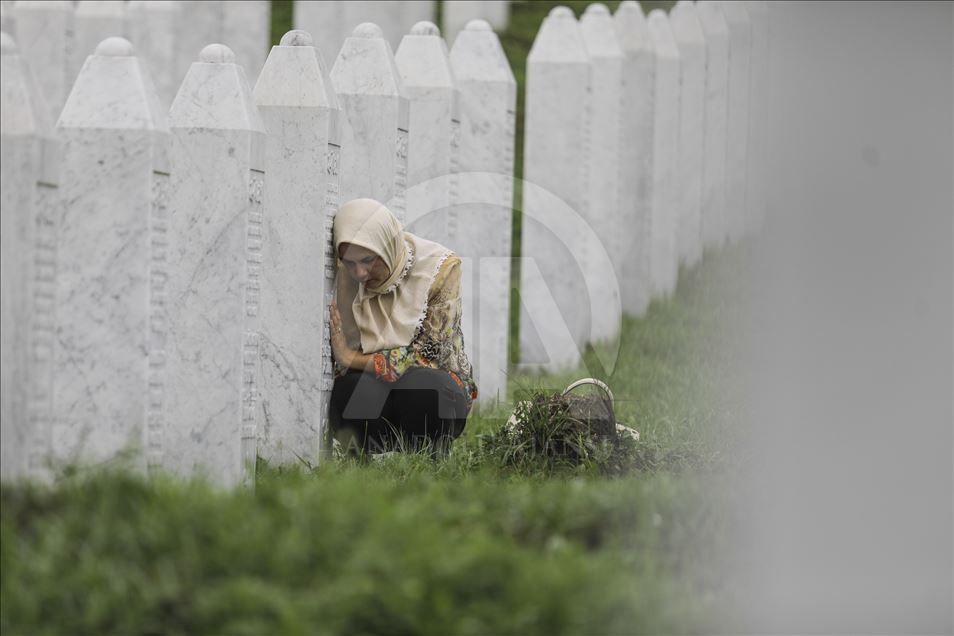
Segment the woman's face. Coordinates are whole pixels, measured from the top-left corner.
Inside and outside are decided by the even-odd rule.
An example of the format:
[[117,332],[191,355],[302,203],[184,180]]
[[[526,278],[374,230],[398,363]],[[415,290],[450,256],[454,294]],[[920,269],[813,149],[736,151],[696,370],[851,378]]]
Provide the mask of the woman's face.
[[357,282],[362,283],[367,287],[373,288],[386,281],[390,274],[385,261],[372,251],[362,247],[348,243],[341,243],[339,247],[339,256],[351,278]]

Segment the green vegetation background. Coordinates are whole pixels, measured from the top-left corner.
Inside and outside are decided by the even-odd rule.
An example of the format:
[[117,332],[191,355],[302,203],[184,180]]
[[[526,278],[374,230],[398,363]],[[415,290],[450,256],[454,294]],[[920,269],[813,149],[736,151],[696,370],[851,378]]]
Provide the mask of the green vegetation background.
[[[744,290],[739,283],[740,256],[737,250],[707,255],[702,267],[682,272],[675,297],[653,303],[644,318],[625,317],[619,341],[600,345],[603,352],[620,351],[615,369],[601,368],[598,348],[587,351],[584,366],[558,375],[513,374],[510,390],[517,398],[541,387],[556,389],[583,375],[605,378],[618,396],[618,418],[642,432],[631,469],[611,476],[590,463],[570,468],[546,462],[509,465],[485,443],[506,421],[509,405],[473,414],[448,459],[435,462],[420,455],[397,455],[373,462],[333,461],[316,470],[260,466],[255,491],[222,492],[203,483],[160,478],[148,480],[116,472],[76,473],[50,487],[8,482],[0,486],[0,632],[7,634],[356,634],[581,634],[680,633],[716,630],[727,593],[720,585],[726,541],[732,529],[725,510],[730,498],[713,495],[729,470],[732,406],[715,382],[732,368],[723,346]],[[525,60],[538,25],[555,2],[513,2],[510,26],[501,38],[518,82],[517,177],[522,164],[522,112]],[[273,1],[273,42],[291,26],[291,1]],[[514,251],[520,252],[519,191],[515,194]],[[588,2],[567,2],[578,16]],[[648,2],[645,9],[672,4]]]

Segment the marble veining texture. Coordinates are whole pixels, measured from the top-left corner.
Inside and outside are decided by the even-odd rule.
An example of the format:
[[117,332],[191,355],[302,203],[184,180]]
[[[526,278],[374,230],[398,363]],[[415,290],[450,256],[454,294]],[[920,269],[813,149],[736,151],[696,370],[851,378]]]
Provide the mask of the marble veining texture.
[[330,394],[332,369],[328,339],[328,299],[333,292],[335,256],[332,247],[332,221],[337,208],[338,166],[338,122],[340,115],[336,98],[316,49],[304,46],[279,46],[272,49],[254,92],[268,134],[265,151],[267,179],[264,192],[264,221],[261,227],[262,265],[260,284],[260,403],[256,411],[260,455],[274,463],[314,466],[318,463]]
[[340,197],[342,202],[361,197],[374,198],[388,205],[400,220],[404,221],[404,192],[401,188],[401,181],[406,179],[408,147],[408,103],[389,45],[383,38],[348,37],[331,71],[331,79],[342,110]]
[[497,36],[490,30],[466,29],[459,34],[450,53],[450,59],[460,93],[461,130],[457,208],[463,224],[470,230],[459,238],[460,249],[465,258],[462,273],[464,288],[462,327],[465,340],[465,348],[474,367],[480,403],[489,404],[506,399],[507,384],[511,262],[511,236],[515,129],[516,83]]
[[623,114],[620,109],[622,76],[622,51],[617,40],[611,14],[607,11],[596,11],[588,9],[580,19],[580,29],[589,57],[591,84],[588,172],[586,219],[599,239],[594,248],[605,251],[613,265],[612,271],[602,271],[596,265],[597,259],[590,255],[584,256],[586,282],[589,289],[597,296],[606,300],[608,306],[592,315],[593,331],[597,340],[608,340],[618,336],[621,315],[608,310],[610,304],[619,304],[619,281],[622,277],[623,250],[630,247],[623,242],[620,208],[620,138]]
[[704,152],[705,94],[706,44],[696,13],[695,4],[687,0],[681,0],[671,12],[670,17],[674,36],[679,50],[681,63],[679,161],[680,201],[677,229],[677,252],[681,262],[691,267],[698,263],[702,256],[701,235],[702,167]]
[[[577,365],[593,319],[588,310],[586,280],[578,254],[585,254],[564,217],[548,213],[549,202],[544,193],[552,193],[579,215],[584,215],[587,198],[587,133],[590,86],[590,66],[578,24],[572,14],[562,17],[547,16],[539,30],[528,58],[525,131],[524,180],[538,187],[523,189],[525,220],[522,233],[522,257],[534,260],[541,279],[536,278],[530,268],[521,267],[520,362],[551,370]],[[570,338],[557,338],[557,332],[568,331]]]
[[674,292],[677,280],[676,227],[678,208],[678,181],[679,94],[680,59],[666,14],[660,10],[654,10],[649,17],[650,32],[656,48],[656,62],[654,84],[653,200],[652,239],[652,271],[655,294],[666,296]]
[[748,140],[749,112],[748,107],[750,70],[751,24],[743,2],[719,2],[723,9],[728,27],[729,41],[729,62],[726,173],[726,213],[728,237],[731,242],[741,238],[745,231],[746,209],[747,148]]
[[252,416],[257,400],[254,360],[257,356],[257,313],[260,302],[252,281],[260,275],[261,255],[255,248],[255,226],[262,222],[263,181],[260,150],[265,138],[264,128],[241,68],[237,64],[197,62],[192,66],[169,112],[172,140],[168,259],[171,265],[167,282],[168,312],[163,408],[164,434],[163,468],[180,475],[202,474],[221,485],[232,486],[247,482],[254,473],[247,459],[254,453],[255,439]]
[[728,29],[722,9],[716,2],[702,2],[697,5],[697,12],[706,42],[706,102],[704,136],[702,215],[701,221],[703,242],[705,247],[722,247],[726,237],[725,200],[726,156],[727,143],[726,138],[729,45],[728,40]]
[[156,171],[164,168],[168,130],[156,95],[136,57],[89,56],[64,108],[58,126],[63,142],[62,214],[57,225],[56,326],[52,390],[53,408],[53,457],[59,462],[101,463],[118,461],[140,469],[145,467],[145,439],[148,386],[151,259],[150,230]]
[[621,90],[621,109],[624,115],[620,139],[620,205],[623,225],[621,236],[626,241],[620,285],[622,310],[635,315],[642,315],[648,307],[652,292],[651,266],[653,158],[653,92],[655,65],[655,51],[644,15],[638,4],[622,4],[614,17],[618,38],[623,50],[623,68]]

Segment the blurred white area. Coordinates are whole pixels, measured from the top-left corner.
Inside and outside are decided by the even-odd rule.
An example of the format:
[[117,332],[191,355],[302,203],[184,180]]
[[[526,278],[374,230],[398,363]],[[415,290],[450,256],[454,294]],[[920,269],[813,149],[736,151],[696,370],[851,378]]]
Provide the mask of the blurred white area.
[[737,486],[739,527],[735,552],[728,555],[728,582],[738,590],[737,622],[730,631],[761,633],[952,633],[952,597],[954,395],[954,251],[954,6],[950,3],[822,3],[770,3],[772,65],[771,208],[764,238],[751,250],[751,305],[741,329],[743,374],[740,384],[748,433],[744,439],[753,462]]

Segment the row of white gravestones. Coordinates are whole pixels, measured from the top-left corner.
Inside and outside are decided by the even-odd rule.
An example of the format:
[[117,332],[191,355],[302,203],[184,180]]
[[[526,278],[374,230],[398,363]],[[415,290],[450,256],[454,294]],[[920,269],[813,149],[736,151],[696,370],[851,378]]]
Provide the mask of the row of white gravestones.
[[[3,476],[42,471],[48,462],[113,463],[127,458],[139,469],[161,467],[178,474],[205,473],[223,485],[248,482],[256,452],[272,461],[316,463],[320,455],[332,378],[326,324],[334,277],[331,226],[345,183],[357,183],[345,169],[346,143],[367,159],[381,145],[392,161],[354,164],[387,191],[372,194],[392,203],[404,187],[400,158],[408,147],[399,127],[406,99],[390,49],[373,23],[359,26],[330,73],[308,34],[292,31],[273,49],[253,93],[230,48],[217,44],[205,47],[185,78],[167,118],[145,65],[122,37],[103,40],[83,66],[58,123],[64,174],[59,180],[49,161],[58,154],[40,123],[47,112],[12,39],[4,33],[3,77],[4,315],[27,331],[3,330]],[[456,152],[463,174],[436,178],[459,188],[473,233],[462,233],[461,248],[474,290],[465,299],[472,356],[478,363],[478,386],[493,398],[505,388],[510,205],[516,87],[497,38],[485,22],[474,20],[462,34],[449,58],[461,80],[463,131]],[[348,67],[348,51],[370,52],[364,65]],[[434,25],[422,25],[409,39],[436,37]],[[381,97],[382,77],[390,77],[397,89]],[[497,257],[485,273],[482,256]],[[492,313],[482,305],[491,296]]]
[[[438,0],[408,0],[397,2],[390,0],[295,0],[293,7],[293,21],[295,28],[311,33],[325,60],[334,59],[345,40],[359,23],[372,22],[379,25],[392,50],[396,50],[413,25],[423,21],[434,22],[437,9]],[[442,2],[443,32],[447,43],[452,44],[458,34],[470,20],[481,19],[489,23],[494,30],[504,30],[508,24],[510,0],[454,0]]]
[[268,46],[271,4],[266,0],[204,0],[200,2],[187,2],[180,0],[85,0],[75,3],[65,0],[19,0],[10,6],[4,3],[5,28],[15,39],[37,75],[54,119],[58,117],[76,77],[86,58],[100,41],[110,36],[122,36],[131,40],[153,77],[162,104],[168,108],[187,70],[201,48],[208,42],[225,42],[235,50],[239,63],[255,76],[261,68]]
[[[524,187],[523,255],[536,263],[521,270],[521,361],[553,371],[577,363],[586,341],[611,340],[618,332],[621,310],[641,315],[652,296],[667,297],[675,291],[680,265],[697,265],[704,251],[738,239],[760,227],[766,204],[761,178],[765,156],[767,39],[767,8],[762,2],[678,2],[669,15],[657,8],[646,18],[637,2],[627,0],[612,18],[603,5],[589,5],[578,23],[567,7],[554,8],[539,30],[527,63],[524,178],[540,188]],[[598,237],[594,244],[569,231],[568,215],[546,212],[540,187],[560,198]],[[596,264],[601,254],[614,263],[609,270]]]
[[392,51],[396,50],[404,34],[408,33],[413,25],[421,21],[433,21],[436,10],[436,0],[410,0],[399,2],[388,0],[295,0],[293,8],[293,28],[311,33],[316,46],[321,52],[325,60],[334,60],[345,41],[359,24],[370,22],[379,26]]

